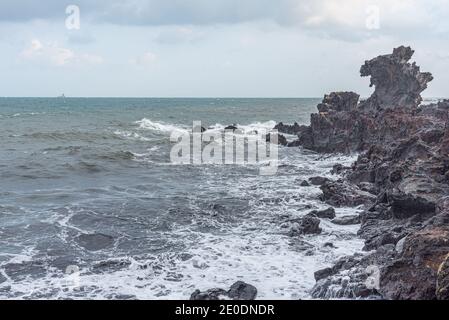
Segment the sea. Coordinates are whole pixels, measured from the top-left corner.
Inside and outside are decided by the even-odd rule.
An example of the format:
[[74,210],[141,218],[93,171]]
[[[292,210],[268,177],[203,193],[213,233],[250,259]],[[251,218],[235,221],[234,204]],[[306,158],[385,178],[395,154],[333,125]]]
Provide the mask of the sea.
[[[214,288],[228,289],[235,281],[242,281],[254,285],[258,291],[257,299],[311,299],[310,291],[315,283],[313,272],[332,265],[338,258],[362,251],[363,241],[356,236],[359,226],[338,226],[325,219],[320,222],[323,232],[319,235],[291,236],[289,222],[314,210],[329,207],[319,200],[320,190],[317,186],[299,186],[302,181],[317,175],[337,179],[330,171],[336,163],[350,165],[357,156],[321,155],[299,148],[279,147],[277,174],[261,176],[258,164],[175,164],[170,161],[171,133],[191,129],[193,121],[200,121],[206,129],[222,130],[229,124],[236,124],[244,135],[254,131],[273,128],[277,122],[307,124],[320,99],[310,98],[269,99],[207,98],[0,98],[0,299],[189,299],[193,291]],[[358,213],[358,208],[336,208],[337,216]]]

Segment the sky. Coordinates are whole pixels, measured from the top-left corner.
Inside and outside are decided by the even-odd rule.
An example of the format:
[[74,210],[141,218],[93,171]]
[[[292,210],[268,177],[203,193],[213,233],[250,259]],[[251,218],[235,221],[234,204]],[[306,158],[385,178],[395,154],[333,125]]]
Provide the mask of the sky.
[[0,0],[0,96],[38,96],[51,97],[61,95],[87,97],[320,97],[332,91],[354,91],[364,96],[370,95],[369,79],[360,77],[359,70],[364,61],[381,54],[391,53],[393,48],[402,45],[410,45],[416,52],[413,58],[423,71],[431,72],[435,78],[424,93],[425,97],[448,97],[449,69],[449,0],[146,0]]

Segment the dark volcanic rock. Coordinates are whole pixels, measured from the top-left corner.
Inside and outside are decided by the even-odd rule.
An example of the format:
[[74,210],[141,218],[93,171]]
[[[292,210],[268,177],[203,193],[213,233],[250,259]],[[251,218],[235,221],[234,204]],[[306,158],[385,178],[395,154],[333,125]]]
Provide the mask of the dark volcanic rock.
[[293,125],[286,125],[281,122],[274,127],[274,129],[281,133],[293,135],[297,135],[305,130],[307,130],[308,127],[303,125],[299,125],[299,124],[295,122]]
[[418,196],[414,196],[410,194],[398,193],[387,194],[389,205],[390,203],[392,215],[394,218],[401,219],[408,218],[414,215],[419,214],[423,215],[428,213],[432,214],[436,212],[435,203],[429,201],[425,199]]
[[201,132],[202,133],[206,131],[206,128],[202,127],[203,126],[199,127],[201,126],[197,126],[193,128],[192,131],[193,133],[197,133]]
[[320,219],[309,215],[307,215],[303,217],[298,219],[292,220],[294,224],[290,231],[290,236],[304,235],[307,234],[320,234],[323,230],[319,227],[320,223]]
[[448,254],[440,266],[438,270],[437,276],[436,293],[437,299],[442,300],[449,300],[449,254]]
[[331,205],[339,207],[346,206],[355,206],[364,205],[368,206],[376,200],[375,196],[365,191],[360,190],[358,187],[341,180],[337,181],[329,181],[324,184],[320,187],[323,193],[322,200]]
[[335,213],[335,209],[331,207],[327,208],[328,209],[318,211],[318,210],[311,211],[308,215],[315,216],[319,218],[326,219],[331,219],[335,218],[336,214]]
[[305,180],[303,180],[300,184],[300,186],[307,187],[311,185]]
[[335,164],[332,169],[331,172],[331,174],[340,174],[345,171],[350,169],[350,167],[343,166],[342,164]]
[[114,238],[112,236],[101,234],[97,233],[99,234],[83,234],[77,237],[75,240],[78,244],[79,245],[90,251],[96,251],[107,248],[112,246],[114,242]]
[[315,280],[318,281],[322,279],[326,278],[332,275],[333,273],[333,269],[331,268],[324,268],[326,269],[322,269],[315,272],[314,275]]
[[289,147],[298,147],[302,145],[300,141],[299,140],[295,140],[290,142],[286,145]]
[[344,111],[346,112],[356,110],[358,102],[360,96],[353,92],[334,92],[325,96],[322,102],[317,106],[319,113],[338,112]]
[[324,177],[316,176],[317,177],[313,177],[309,178],[309,182],[313,185],[320,186],[324,184],[329,181],[330,181],[329,179]]
[[[320,186],[323,192],[322,200],[334,206],[357,206],[365,203],[365,209],[360,215],[361,228],[358,233],[365,241],[365,250],[372,251],[362,258],[355,256],[317,273],[317,283],[312,292],[312,296],[321,298],[340,297],[361,297],[372,294],[390,299],[444,299],[448,297],[447,259],[449,252],[449,155],[449,101],[442,101],[436,104],[422,105],[421,93],[432,79],[432,75],[421,71],[415,63],[408,63],[414,52],[408,47],[400,47],[393,50],[392,54],[383,55],[366,62],[361,69],[361,76],[371,76],[371,84],[376,89],[370,98],[357,104],[355,93],[334,93],[326,96],[318,107],[319,113],[311,115],[311,125],[299,134],[298,143],[308,149],[324,153],[337,152],[350,153],[356,151],[361,153],[350,169],[335,168],[332,173],[345,174],[345,179],[337,181],[328,181]],[[363,286],[367,278],[365,267],[376,266],[380,273],[379,286],[373,291]]]
[[284,135],[279,134],[275,135],[274,135],[270,133],[266,135],[266,142],[276,143],[274,142],[276,139],[276,138],[272,138],[277,136],[277,140],[277,144],[284,146],[287,146],[288,142]]
[[311,115],[311,123],[308,129],[303,128],[299,134],[299,144],[314,151],[329,153],[335,152],[342,153],[350,153],[356,151],[364,151],[374,144],[379,143],[392,142],[410,137],[415,133],[420,132],[425,141],[432,141],[435,137],[440,138],[445,126],[436,128],[435,123],[429,120],[430,114],[440,122],[444,121],[445,108],[436,106],[426,109],[426,113],[419,114],[419,104],[422,100],[420,95],[432,78],[431,73],[421,73],[417,66],[408,62],[414,52],[408,47],[399,47],[390,54],[381,56],[366,62],[361,69],[361,76],[371,76],[371,84],[377,88],[370,98],[357,104],[359,96],[351,92],[339,92],[328,94],[318,106],[319,113]]
[[416,232],[406,238],[404,245],[403,251],[399,258],[389,265],[384,268],[381,278],[381,292],[385,298],[392,299],[409,299],[413,300],[428,299],[436,299],[438,272],[445,260],[449,251],[449,228],[431,228]]
[[228,292],[228,296],[232,299],[237,300],[253,300],[256,298],[257,294],[257,289],[253,286],[249,284],[245,283],[241,281],[239,281],[233,284]]
[[234,131],[238,129],[237,126],[233,125],[230,125],[224,128],[226,130],[230,130]]
[[424,73],[420,72],[420,68],[414,64],[407,63],[415,52],[409,47],[402,46],[393,50],[393,54],[383,55],[366,62],[361,68],[360,72],[362,76],[371,76],[371,86],[375,86],[375,90],[371,97],[363,103],[361,107],[377,110],[379,108],[395,108],[399,106],[404,107],[416,107],[421,103],[422,99],[420,94],[427,88],[427,83],[434,79],[430,73]]
[[[322,103],[318,105],[319,113],[311,115],[311,124],[308,130],[304,130],[298,135],[300,143],[306,148],[320,152],[334,152],[347,153],[356,150],[360,139],[357,137],[360,125],[355,122],[352,114],[356,112],[357,103],[359,96],[352,92],[339,92],[330,94],[325,96]],[[356,146],[351,146],[348,140],[348,135],[355,136],[350,138],[357,141]]]
[[315,275],[317,281],[316,285],[312,288],[311,294],[313,298],[329,299],[340,298],[380,298],[377,286],[378,270],[376,265],[385,263],[392,258],[394,251],[391,247],[386,246],[367,256],[357,254],[353,256],[342,257],[336,262],[334,266],[317,271]]
[[331,222],[338,225],[349,225],[360,224],[361,220],[359,215],[346,215],[348,216],[344,216],[333,219]]
[[204,292],[202,292],[199,290],[195,290],[192,294],[190,298],[190,300],[220,300],[227,297],[227,291],[222,289],[216,288],[212,289],[210,289]]
[[200,290],[196,290],[191,294],[190,300],[219,300],[223,299],[244,300],[254,300],[257,295],[257,289],[251,285],[241,281],[238,281],[232,285],[228,291],[218,288],[210,289],[202,293]]

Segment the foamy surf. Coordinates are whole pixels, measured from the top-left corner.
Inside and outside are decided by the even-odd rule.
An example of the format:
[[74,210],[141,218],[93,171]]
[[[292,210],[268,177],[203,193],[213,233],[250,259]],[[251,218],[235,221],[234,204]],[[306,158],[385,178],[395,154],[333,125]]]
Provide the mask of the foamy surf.
[[[178,132],[185,133],[192,132],[193,122],[190,127],[186,125],[175,124],[157,121],[152,120],[147,118],[144,118],[134,123],[138,124],[140,129],[154,131],[167,134],[170,134],[174,132]],[[260,132],[268,132],[274,128],[277,121],[271,120],[264,122],[257,122],[246,124],[235,124],[239,131],[239,134],[248,135],[254,135]],[[217,122],[216,124],[208,126],[201,124],[206,127],[208,131],[213,132],[223,132],[228,125],[224,125]]]
[[[320,191],[317,187],[300,187],[300,181],[316,175],[337,179],[328,172],[335,163],[349,164],[354,158],[321,156],[295,148],[279,148],[278,173],[273,176],[259,176],[260,167],[268,164],[263,162],[253,165],[173,165],[169,157],[172,146],[168,139],[172,132],[191,132],[193,120],[201,120],[207,131],[223,133],[225,127],[235,123],[238,128],[234,134],[249,139],[262,131],[272,129],[277,122],[304,116],[298,123],[308,122],[309,108],[315,110],[317,101],[306,99],[269,101],[280,108],[272,108],[264,101],[254,100],[224,99],[208,108],[209,100],[170,100],[80,99],[68,99],[64,108],[46,107],[43,101],[30,99],[22,109],[10,101],[1,114],[42,112],[38,117],[3,117],[0,132],[8,152],[2,155],[7,166],[0,166],[2,202],[0,206],[0,299],[188,299],[195,289],[226,288],[240,279],[258,288],[258,299],[310,299],[309,291],[314,284],[313,271],[329,266],[340,256],[359,251],[363,244],[356,236],[357,226],[337,226],[322,220],[323,233],[315,236],[289,236],[290,220],[301,217],[312,210],[327,208],[319,199]],[[339,208],[336,215],[355,213],[357,209]],[[67,274],[68,269],[79,273]],[[333,247],[324,245],[332,241]]]
[[154,131],[166,134],[170,134],[174,132],[178,132],[185,133],[189,132],[188,128],[184,126],[173,124],[163,122],[151,121],[153,120],[147,118],[143,118],[135,123],[138,124],[140,129]]
[[[195,289],[205,290],[216,287],[226,288],[236,281],[241,280],[255,285],[258,290],[258,299],[310,299],[309,292],[315,282],[313,274],[316,270],[329,266],[339,257],[361,251],[363,243],[356,235],[358,226],[336,226],[326,220],[322,221],[323,234],[291,238],[287,233],[285,217],[294,218],[301,217],[313,209],[322,209],[326,207],[318,199],[320,192],[318,187],[297,187],[297,180],[326,172],[337,162],[345,164],[352,162],[355,158],[339,157],[324,157],[302,154],[297,150],[285,149],[286,153],[282,155],[280,174],[270,177],[252,175],[234,176],[223,182],[215,173],[218,168],[206,172],[203,179],[208,188],[201,188],[188,206],[196,212],[188,225],[174,224],[170,232],[161,232],[159,237],[169,239],[174,247],[184,247],[180,252],[165,252],[157,254],[123,255],[113,255],[82,266],[76,280],[79,286],[73,287],[73,278],[56,269],[49,269],[47,277],[35,279],[25,279],[19,282],[8,279],[0,287],[9,286],[15,298],[32,298],[47,297],[76,299],[80,298],[97,299],[121,298],[144,299],[187,299]],[[70,208],[69,214],[56,215],[50,219],[61,227],[60,237],[69,243],[71,232],[85,232],[73,223],[79,214]],[[230,200],[212,208],[201,209],[203,200],[207,202],[208,196],[219,194],[226,190]],[[228,217],[229,203],[244,200],[248,202],[246,209],[241,209]],[[358,209],[342,208],[337,210],[337,216],[356,213]],[[339,178],[326,173],[327,177],[334,179]],[[332,248],[325,246],[330,242],[334,244]]]

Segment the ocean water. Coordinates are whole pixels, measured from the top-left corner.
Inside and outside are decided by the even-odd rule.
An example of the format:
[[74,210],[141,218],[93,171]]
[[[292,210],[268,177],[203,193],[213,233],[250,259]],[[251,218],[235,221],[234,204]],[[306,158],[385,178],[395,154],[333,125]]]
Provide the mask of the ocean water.
[[[317,199],[321,191],[316,187],[300,187],[299,182],[312,176],[322,175],[337,179],[328,172],[335,163],[351,164],[355,157],[318,155],[298,148],[279,148],[279,170],[274,176],[260,176],[258,166],[232,165],[171,165],[169,157],[171,132],[190,128],[193,120],[201,120],[205,127],[221,128],[234,122],[248,131],[272,127],[278,122],[307,124],[320,99],[210,99],[0,98],[0,298],[13,299],[188,299],[195,289],[227,288],[236,281],[241,280],[257,286],[259,299],[307,299],[314,283],[313,272],[329,265],[338,258],[361,250],[363,242],[355,236],[359,226],[336,226],[325,220],[321,222],[323,234],[300,237],[289,237],[289,219],[307,214],[310,210],[327,208]],[[337,215],[353,213],[358,209],[337,208]],[[335,248],[323,245],[331,241]]]

